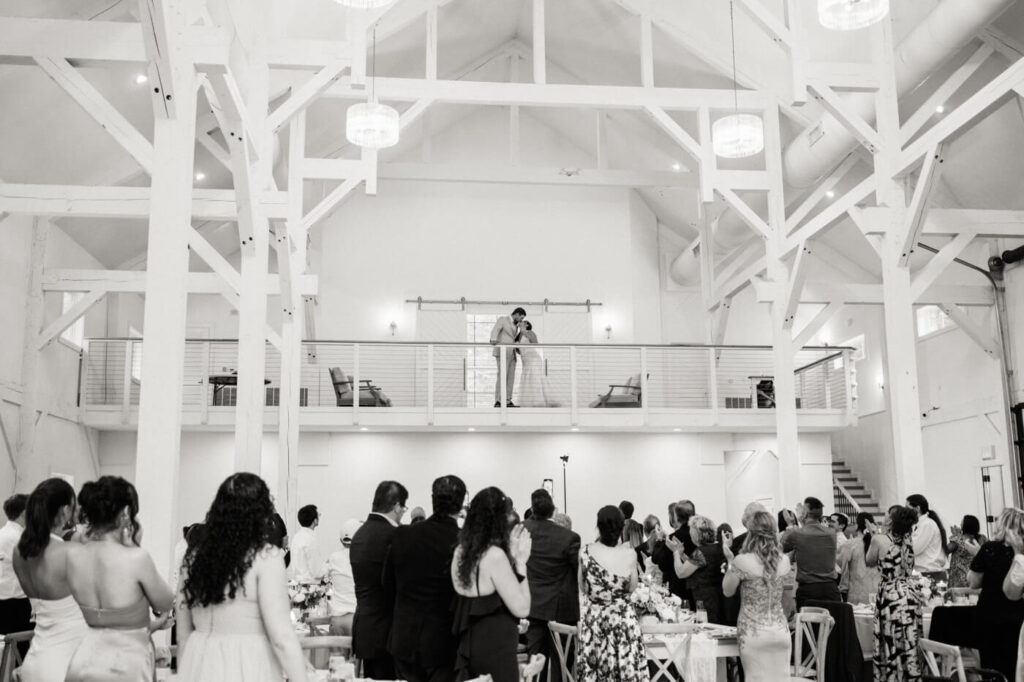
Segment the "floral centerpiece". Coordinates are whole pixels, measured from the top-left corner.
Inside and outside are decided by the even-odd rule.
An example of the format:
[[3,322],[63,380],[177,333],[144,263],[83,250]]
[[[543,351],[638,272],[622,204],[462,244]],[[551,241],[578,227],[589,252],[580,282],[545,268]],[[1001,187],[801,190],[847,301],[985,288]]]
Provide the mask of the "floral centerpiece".
[[642,620],[646,616],[653,616],[662,622],[671,623],[678,621],[677,610],[681,605],[681,600],[677,595],[672,595],[664,585],[654,580],[648,575],[644,575],[642,581],[631,595],[629,600]]
[[919,594],[921,606],[936,606],[947,602],[951,595],[947,589],[947,585],[945,581],[936,581],[931,578],[916,571],[912,573],[911,585],[916,588]]
[[332,581],[326,576],[317,581],[309,582],[292,580],[288,580],[288,594],[292,608],[300,612],[302,620],[306,620],[313,611],[319,609],[326,601],[332,590]]

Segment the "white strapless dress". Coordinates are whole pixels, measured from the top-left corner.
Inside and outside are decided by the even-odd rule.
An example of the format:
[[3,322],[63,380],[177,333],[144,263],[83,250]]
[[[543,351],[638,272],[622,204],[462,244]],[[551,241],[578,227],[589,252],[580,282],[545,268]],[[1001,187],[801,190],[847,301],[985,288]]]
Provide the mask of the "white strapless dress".
[[544,359],[542,354],[538,349],[523,345],[520,350],[523,366],[520,380],[519,393],[519,403],[521,407],[557,407],[561,404],[553,394],[547,378],[544,373]]
[[72,656],[87,632],[88,628],[78,605],[72,596],[57,600],[30,599],[35,619],[35,627],[28,654],[18,671],[21,682],[63,682]]

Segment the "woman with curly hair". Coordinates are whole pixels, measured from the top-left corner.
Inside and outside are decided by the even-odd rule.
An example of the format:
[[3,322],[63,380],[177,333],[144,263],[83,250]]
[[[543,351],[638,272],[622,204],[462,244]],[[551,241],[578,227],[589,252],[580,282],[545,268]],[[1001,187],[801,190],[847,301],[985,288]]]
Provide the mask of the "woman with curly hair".
[[913,508],[896,505],[889,509],[886,519],[884,532],[872,535],[866,558],[867,566],[878,566],[880,575],[874,623],[874,679],[878,682],[899,682],[920,680],[922,672],[918,655],[918,643],[922,629],[922,611],[921,596],[911,579],[915,561],[912,534],[919,515]]
[[280,682],[283,674],[293,682],[307,679],[304,659],[290,618],[287,580],[282,551],[271,543],[273,505],[266,483],[253,473],[237,473],[227,478],[220,486],[204,522],[206,534],[186,555],[178,601],[179,677],[184,682],[204,682],[210,680],[225,682]]
[[790,572],[790,561],[782,551],[775,520],[768,511],[756,511],[746,525],[748,531],[740,554],[733,557],[731,551],[725,553],[730,563],[722,584],[724,595],[732,597],[738,590],[742,596],[737,625],[740,654],[746,682],[773,682],[790,679],[789,664],[791,645],[788,625],[782,603],[785,576]]
[[137,519],[139,500],[134,486],[121,477],[105,476],[96,481],[86,483],[79,494],[79,503],[87,528],[82,543],[67,543],[67,570],[70,589],[81,610],[89,629],[70,662],[66,682],[147,682],[155,679],[154,651],[150,639],[152,610],[158,619],[154,627],[162,627],[173,605],[173,592],[158,572],[150,555],[139,546],[141,527]]
[[509,532],[508,512],[512,504],[499,488],[490,487],[478,492],[471,502],[451,564],[451,575],[457,598],[454,628],[458,641],[456,663],[457,681],[490,674],[495,682],[519,682],[519,670],[517,660],[518,620],[529,616],[531,602],[526,566],[532,546],[529,532],[521,525]]
[[30,601],[35,618],[35,632],[27,655],[18,671],[21,682],[63,682],[72,656],[86,633],[87,627],[80,610],[71,593],[67,577],[67,548],[60,535],[68,525],[74,523],[76,503],[73,488],[64,479],[52,478],[41,482],[30,495],[27,502],[25,526],[13,558],[13,567],[19,581]]

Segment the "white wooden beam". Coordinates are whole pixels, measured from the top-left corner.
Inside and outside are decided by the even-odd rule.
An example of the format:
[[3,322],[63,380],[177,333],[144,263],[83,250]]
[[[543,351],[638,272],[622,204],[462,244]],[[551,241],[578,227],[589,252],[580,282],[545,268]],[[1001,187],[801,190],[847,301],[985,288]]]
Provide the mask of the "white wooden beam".
[[644,109],[657,126],[662,130],[686,152],[689,156],[700,164],[703,155],[700,143],[688,133],[661,107],[649,106]]
[[426,13],[425,32],[426,36],[425,45],[425,77],[429,80],[436,80],[438,76],[438,9],[436,4],[432,3],[428,7]]
[[700,280],[702,300],[705,309],[711,309],[715,283],[713,255],[710,245],[712,244],[712,233],[718,221],[710,216],[712,205],[702,202],[699,206],[699,244]]
[[714,151],[709,107],[700,107],[698,111],[698,133],[701,153],[699,169],[700,187],[700,200],[706,203],[715,201],[714,191],[716,186],[720,184],[730,189],[739,189],[739,184],[735,178],[728,178],[724,176],[737,171],[718,171],[717,158]]
[[711,304],[716,305],[720,301],[726,298],[732,298],[750,284],[753,278],[762,273],[767,267],[765,258],[761,257],[715,288],[715,293]]
[[118,142],[124,150],[130,154],[147,173],[151,173],[154,162],[154,152],[152,144],[90,83],[66,60],[43,57],[36,59],[36,63],[49,77],[78,103],[83,109],[90,116]]
[[[378,177],[382,179],[451,182],[491,183],[631,187],[677,187],[696,188],[698,183],[697,175],[689,172],[592,169],[534,168],[496,165],[492,166],[477,166],[469,164],[433,164],[390,162],[379,165]],[[352,177],[357,181],[361,176]],[[341,177],[332,176],[335,180]]]
[[545,0],[532,0],[533,18],[533,71],[535,84],[543,84],[547,83],[546,72],[546,31],[545,8]]
[[783,327],[791,330],[799,304],[800,296],[807,275],[812,247],[806,241],[798,250],[789,274],[784,301],[780,302],[783,307],[784,315]]
[[845,303],[841,301],[832,301],[825,305],[801,330],[794,338],[793,344],[796,349],[800,349],[807,345],[814,336],[834,317],[845,307]]
[[829,85],[817,80],[810,80],[807,85],[816,95],[823,108],[834,116],[869,152],[874,153],[881,145],[878,134],[865,120],[849,107]]
[[944,143],[939,143],[926,155],[907,213],[907,223],[903,237],[903,247],[898,261],[899,267],[907,267],[910,259],[916,249],[924,223],[932,190],[940,175],[943,162]]
[[149,63],[149,81],[154,112],[157,117],[176,118],[183,115],[194,116],[195,111],[185,112],[178,105],[179,100],[189,102],[191,98],[176,92],[176,81],[171,72],[171,59],[182,59],[185,54],[171,55],[172,49],[180,49],[177,36],[170,35],[175,18],[168,16],[171,12],[182,12],[183,8],[175,9],[162,0],[139,0],[139,12],[143,38]]
[[[933,208],[928,211],[921,234],[928,235],[940,235],[954,237],[959,234],[968,233],[981,238],[1015,238],[1024,237],[1024,211],[991,209],[953,209]],[[861,230],[870,235],[884,232],[885,219],[882,217],[888,209],[882,208],[867,208],[863,210],[865,228]]]
[[330,215],[363,181],[362,179],[351,179],[343,182],[326,196],[307,213],[303,220],[304,229],[310,230],[322,220]]
[[989,44],[984,43],[920,105],[916,111],[902,124],[900,131],[901,144],[906,144],[931,120],[937,115],[936,106],[945,106],[948,101],[977,71],[996,51]]
[[37,350],[41,350],[47,346],[63,332],[103,299],[107,292],[101,290],[88,292],[70,308],[62,313],[58,318],[44,329],[35,340],[35,346]]
[[872,261],[867,267],[861,263],[853,260],[847,255],[830,246],[822,240],[815,240],[812,256],[827,267],[851,280],[871,282],[880,282],[881,274],[876,261]]
[[875,191],[877,184],[873,175],[865,179],[841,197],[837,199],[805,224],[790,235],[785,243],[784,252],[789,253],[807,240],[815,237],[845,215],[849,209],[865,199]]
[[[47,269],[42,276],[42,291],[81,291],[85,292],[97,290],[115,293],[146,293],[149,274],[144,270],[109,270]],[[221,275],[214,273],[190,272],[180,278],[187,294],[220,294],[226,291],[231,293],[231,288]],[[297,278],[296,285],[303,295],[315,295],[317,291],[317,278],[313,274]],[[278,275],[268,273],[266,283],[268,295],[278,295],[280,291]],[[186,255],[188,250],[184,248]]]
[[719,304],[711,318],[710,333],[709,343],[716,346],[720,346],[724,344],[726,334],[731,310],[732,297],[725,297]]
[[267,126],[271,132],[276,133],[292,118],[312,104],[317,98],[340,78],[343,72],[350,64],[350,59],[338,59],[324,66],[299,87],[267,117]]
[[719,187],[715,189],[719,194],[750,228],[767,239],[773,239],[775,236],[768,224],[742,199],[731,190],[723,187]]
[[[838,300],[845,301],[847,305],[876,305],[884,303],[882,285],[877,284],[824,282],[814,281],[805,283],[800,303],[823,305]],[[915,303],[915,305],[938,305],[944,302],[948,302],[963,306],[990,306],[994,304],[994,298],[990,287],[977,285],[933,285],[927,289]],[[770,302],[781,298],[784,292],[780,284],[759,279],[755,277],[753,282],[758,302]]]
[[790,46],[791,83],[791,104],[801,106],[807,102],[807,80],[806,73],[809,62],[807,32],[801,0],[785,0],[785,7],[787,19],[787,25],[791,33],[793,42]]
[[930,287],[935,283],[951,262],[967,248],[973,240],[973,235],[969,233],[959,234],[947,244],[924,266],[912,276],[911,285],[911,298],[915,301]]
[[19,409],[19,426],[14,468],[15,476],[15,489],[25,491],[32,489],[37,483],[48,475],[46,457],[35,457],[36,410],[40,400],[38,368],[40,359],[40,354],[34,342],[45,321],[45,303],[42,284],[48,244],[50,223],[42,218],[34,218],[32,224],[28,285],[26,296],[20,374],[22,388]]
[[854,154],[849,154],[827,178],[820,182],[810,194],[787,216],[786,225],[787,234],[792,232],[830,192],[834,192],[836,186],[858,162],[858,157]]
[[649,12],[645,12],[640,16],[641,38],[640,50],[641,62],[641,83],[643,87],[654,88],[654,64],[653,51],[652,20]]
[[1000,345],[991,330],[986,330],[983,326],[970,317],[965,311],[955,304],[943,304],[938,307],[970,338],[992,359],[1001,359]]
[[608,152],[607,129],[608,121],[607,114],[602,111],[595,111],[595,118],[596,155],[597,163],[598,170],[606,170],[608,167]]
[[241,286],[239,273],[195,228],[189,225],[186,230],[188,236],[189,248],[195,253],[237,294],[240,290]]
[[229,152],[207,132],[203,132],[197,129],[196,140],[203,148],[207,150],[214,159],[222,166],[229,171],[231,170],[231,161]]
[[772,40],[789,48],[794,46],[794,38],[790,31],[782,21],[768,10],[759,0],[737,0],[738,7],[750,17],[768,36]]

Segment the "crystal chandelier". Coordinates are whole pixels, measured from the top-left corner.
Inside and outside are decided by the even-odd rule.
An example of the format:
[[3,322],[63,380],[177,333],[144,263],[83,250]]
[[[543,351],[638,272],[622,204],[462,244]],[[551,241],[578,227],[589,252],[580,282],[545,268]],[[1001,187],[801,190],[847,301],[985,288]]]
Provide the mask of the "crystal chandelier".
[[358,9],[371,9],[383,7],[390,4],[395,0],[337,0],[342,6]]
[[390,106],[377,102],[374,87],[375,79],[376,29],[374,29],[369,98],[367,102],[354,104],[347,109],[346,118],[346,139],[351,143],[367,149],[380,149],[394,146],[399,141],[400,119],[398,112]]
[[734,91],[734,113],[716,120],[712,127],[712,139],[715,155],[726,158],[741,158],[755,155],[764,149],[764,139],[763,120],[756,114],[739,114],[738,109],[738,99],[736,77],[735,25],[733,0],[730,0],[730,18]]
[[825,27],[832,30],[849,31],[865,28],[883,19],[889,12],[890,0],[818,0],[818,12],[819,22]]

